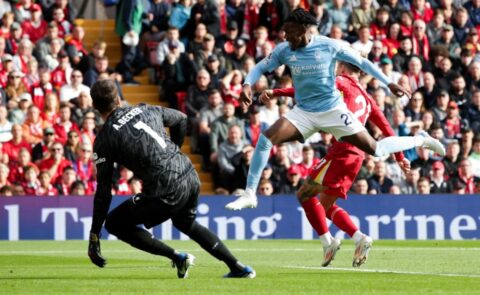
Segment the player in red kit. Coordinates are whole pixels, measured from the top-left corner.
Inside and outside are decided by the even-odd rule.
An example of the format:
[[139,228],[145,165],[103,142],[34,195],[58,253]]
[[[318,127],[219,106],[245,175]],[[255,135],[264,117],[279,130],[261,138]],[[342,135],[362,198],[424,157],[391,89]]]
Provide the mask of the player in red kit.
[[[353,261],[353,266],[358,267],[366,261],[373,241],[370,237],[362,233],[352,221],[348,213],[343,209],[335,204],[337,198],[346,199],[347,193],[361,168],[364,157],[364,152],[349,143],[334,141],[327,154],[312,170],[309,176],[298,192],[297,196],[311,225],[316,231],[320,238],[329,232],[325,217],[330,219],[336,226],[348,234],[355,242],[355,251]],[[348,108],[364,126],[367,120],[376,125],[386,137],[396,135],[386,119],[383,113],[358,82],[358,78],[361,70],[349,63],[339,62],[337,68],[336,86],[343,95],[344,101]],[[294,88],[286,88],[284,89],[266,90],[262,95],[261,99],[273,96],[294,96]],[[326,266],[333,260],[340,244],[334,244],[330,247],[324,248],[324,260],[321,266]],[[410,168],[409,160],[405,159],[403,153],[396,153],[395,158],[404,172],[408,172]],[[320,198],[315,197],[319,194]]]

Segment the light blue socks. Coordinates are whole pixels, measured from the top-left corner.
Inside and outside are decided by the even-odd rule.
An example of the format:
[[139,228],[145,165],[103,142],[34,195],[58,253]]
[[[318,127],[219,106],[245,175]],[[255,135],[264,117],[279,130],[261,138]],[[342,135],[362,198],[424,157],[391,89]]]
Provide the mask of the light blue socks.
[[269,139],[262,134],[261,134],[258,141],[254,151],[253,157],[249,168],[247,180],[246,190],[254,194],[256,193],[260,178],[269,158],[271,149],[272,149],[273,145]]

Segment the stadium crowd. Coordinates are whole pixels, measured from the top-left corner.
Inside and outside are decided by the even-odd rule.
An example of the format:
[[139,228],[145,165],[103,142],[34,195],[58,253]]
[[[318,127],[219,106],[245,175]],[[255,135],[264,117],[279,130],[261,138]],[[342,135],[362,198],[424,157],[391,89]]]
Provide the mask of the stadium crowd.
[[[386,87],[370,77],[363,77],[361,81],[383,111],[398,135],[407,135],[426,130],[445,145],[448,154],[442,158],[422,148],[405,152],[412,164],[412,173],[405,176],[392,158],[378,159],[366,155],[362,170],[351,191],[360,194],[415,194],[444,193],[471,194],[480,192],[480,39],[480,0],[431,0],[358,0],[264,0],[206,0],[170,2],[166,0],[118,0],[116,30],[121,37],[140,37],[138,44],[122,41],[122,61],[112,69],[106,56],[107,44],[98,40],[90,51],[83,44],[84,31],[80,23],[75,22],[76,11],[68,0],[43,1],[20,0],[16,2],[0,0],[0,102],[0,195],[88,195],[95,191],[95,166],[92,162],[92,147],[96,132],[102,123],[98,113],[93,109],[89,89],[97,79],[111,79],[118,83],[137,84],[134,77],[146,67],[152,68],[170,106],[186,113],[189,119],[190,144],[193,152],[202,154],[204,170],[213,173],[219,193],[227,194],[244,187],[249,165],[259,134],[293,106],[293,99],[282,96],[263,105],[258,101],[244,114],[238,102],[244,76],[258,62],[271,53],[277,43],[284,41],[283,23],[291,10],[303,6],[319,20],[315,32],[344,42],[378,65],[387,76],[412,92],[412,99],[392,95]],[[293,142],[276,146],[259,185],[259,194],[294,193],[311,169],[326,153],[332,142],[331,134],[320,132],[303,143]],[[293,87],[288,68],[281,68],[261,78],[253,87],[257,97],[264,89]],[[141,191],[141,183],[126,169],[117,166],[116,194],[129,194]],[[378,138],[381,132],[373,125],[367,128]]]

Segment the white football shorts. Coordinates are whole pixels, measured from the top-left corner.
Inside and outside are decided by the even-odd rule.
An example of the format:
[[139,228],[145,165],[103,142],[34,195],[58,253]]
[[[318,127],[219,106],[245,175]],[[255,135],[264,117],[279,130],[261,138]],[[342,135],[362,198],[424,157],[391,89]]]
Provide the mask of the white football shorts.
[[292,123],[300,132],[303,136],[305,140],[315,133],[321,130],[332,134],[338,140],[345,136],[353,135],[362,131],[366,130],[364,126],[361,123],[346,106],[343,102],[340,105],[326,112],[309,112],[302,110],[296,106],[283,116]]

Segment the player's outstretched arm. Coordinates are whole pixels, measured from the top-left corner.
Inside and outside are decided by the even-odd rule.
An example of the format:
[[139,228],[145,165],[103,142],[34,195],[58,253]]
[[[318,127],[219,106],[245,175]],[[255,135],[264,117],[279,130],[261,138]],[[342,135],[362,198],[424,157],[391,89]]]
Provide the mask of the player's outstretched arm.
[[96,190],[93,202],[93,212],[88,249],[88,255],[92,263],[100,267],[104,267],[107,261],[101,256],[99,236],[108,212],[112,198],[112,179],[114,166],[114,162],[111,157],[111,150],[104,134],[97,137],[94,146],[94,153],[93,158],[97,171],[97,190]]
[[271,54],[270,54],[261,61],[255,65],[245,78],[244,85],[242,92],[239,99],[240,102],[244,111],[246,111],[253,101],[252,92],[252,86],[256,83],[263,73],[272,71],[278,67],[282,64],[279,57],[284,48],[285,48],[289,45],[287,43],[283,43],[275,47]]
[[392,82],[390,78],[385,75],[377,66],[367,59],[362,57],[359,53],[352,48],[335,41],[331,41],[334,47],[336,47],[338,51],[336,57],[338,59],[352,64],[358,67],[365,72],[374,77],[383,83],[388,86],[391,91],[398,96],[407,95],[409,98],[411,93],[399,85]]

